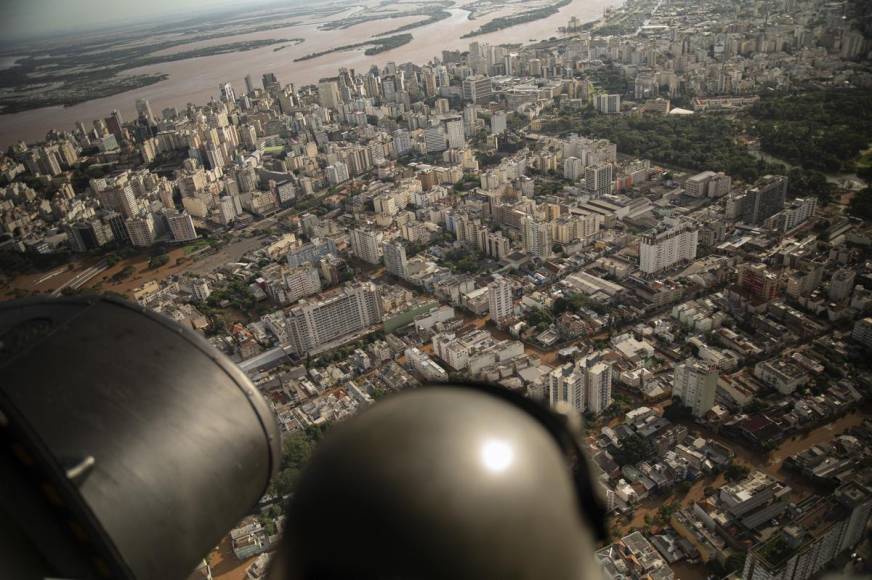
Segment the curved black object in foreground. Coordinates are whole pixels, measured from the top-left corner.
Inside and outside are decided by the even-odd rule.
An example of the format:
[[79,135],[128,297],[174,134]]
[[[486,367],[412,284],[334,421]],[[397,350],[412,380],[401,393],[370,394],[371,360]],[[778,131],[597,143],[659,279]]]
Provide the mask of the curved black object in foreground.
[[333,428],[314,453],[289,505],[282,549],[273,566],[271,580],[546,580],[575,580],[600,577],[594,556],[595,540],[604,529],[604,509],[593,489],[589,470],[577,442],[581,430],[573,430],[572,421],[498,387],[482,385],[435,385],[396,394]]
[[203,556],[263,495],[280,458],[279,432],[269,407],[242,372],[197,334],[129,302],[103,298],[17,301],[0,305],[0,577],[22,579],[34,577],[172,579],[187,577]]

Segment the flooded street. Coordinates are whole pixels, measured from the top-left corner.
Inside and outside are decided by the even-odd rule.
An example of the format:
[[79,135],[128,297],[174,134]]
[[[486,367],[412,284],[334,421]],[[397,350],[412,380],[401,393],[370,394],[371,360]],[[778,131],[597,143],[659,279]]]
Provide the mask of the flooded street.
[[699,565],[690,565],[684,562],[678,562],[671,566],[676,578],[679,580],[706,580],[708,574],[705,569],[705,568]]
[[[828,441],[852,428],[860,425],[867,419],[872,419],[872,407],[867,404],[828,424],[818,427],[808,432],[788,439],[770,453],[754,451],[731,440],[704,430],[692,423],[684,423],[691,433],[715,440],[729,446],[736,454],[735,461],[751,469],[761,470],[775,477],[791,487],[791,500],[797,501],[819,491],[806,479],[790,471],[781,469],[785,460],[814,446]],[[713,477],[706,477],[695,482],[686,493],[648,498],[637,506],[630,521],[623,520],[616,523],[621,535],[645,528],[647,516],[649,522],[656,520],[658,511],[661,505],[678,502],[683,508],[704,499],[706,492],[710,493],[727,483],[724,474]],[[707,573],[702,565],[691,566],[685,563],[679,563],[672,566],[677,578],[681,580],[705,580]]]
[[804,434],[797,435],[787,440],[770,454],[768,471],[774,474],[781,466],[785,459],[808,449],[817,444],[826,442],[854,427],[861,425],[865,419],[872,418],[872,413],[866,408],[853,411],[831,423],[817,428]]

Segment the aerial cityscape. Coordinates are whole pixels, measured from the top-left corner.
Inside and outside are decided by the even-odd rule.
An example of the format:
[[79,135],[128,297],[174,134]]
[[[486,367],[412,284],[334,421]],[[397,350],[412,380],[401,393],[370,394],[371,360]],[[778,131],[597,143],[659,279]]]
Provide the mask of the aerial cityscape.
[[317,442],[333,426],[396,392],[434,382],[473,380],[496,384],[546,405],[568,404],[583,415],[586,450],[609,512],[609,540],[595,551],[604,578],[802,580],[828,573],[862,576],[872,572],[872,225],[872,4],[862,0],[421,0],[409,2],[336,0],[328,2],[266,4],[0,48],[0,294],[4,299],[101,293],[129,300],[193,329],[233,360],[269,401],[282,431],[283,465],[258,507],[209,554],[191,578],[264,579],[284,524],[283,508]]

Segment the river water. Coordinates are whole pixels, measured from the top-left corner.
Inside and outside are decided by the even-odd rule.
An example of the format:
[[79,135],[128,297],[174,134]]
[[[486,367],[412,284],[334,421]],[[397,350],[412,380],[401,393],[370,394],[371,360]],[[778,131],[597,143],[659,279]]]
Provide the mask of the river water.
[[408,17],[364,23],[345,30],[328,31],[318,30],[318,22],[308,20],[296,26],[230,37],[188,45],[185,49],[215,44],[267,38],[304,38],[306,42],[277,51],[271,46],[251,51],[198,58],[132,69],[132,73],[161,72],[171,75],[165,81],[109,97],[97,99],[69,107],[51,107],[0,116],[0,146],[5,147],[18,140],[36,141],[43,138],[49,129],[72,129],[76,121],[81,120],[88,125],[95,119],[107,117],[113,109],[119,109],[127,120],[135,116],[135,99],[148,98],[155,113],[168,106],[184,107],[188,103],[202,104],[217,95],[219,83],[230,81],[240,94],[244,89],[244,77],[250,73],[258,86],[262,73],[273,72],[283,84],[291,82],[301,85],[317,82],[321,78],[335,75],[340,66],[365,72],[371,65],[383,65],[388,62],[424,64],[444,50],[466,49],[471,41],[491,43],[522,43],[558,36],[558,27],[565,25],[573,15],[586,22],[601,17],[605,9],[621,4],[621,0],[575,0],[557,14],[545,19],[468,39],[461,39],[462,35],[475,29],[491,19],[509,13],[504,9],[475,20],[469,20],[467,10],[451,9],[451,18],[409,31],[415,38],[407,45],[369,57],[360,50],[334,53],[302,62],[293,62],[294,58],[344,45],[366,41],[375,34],[392,30],[425,17]]

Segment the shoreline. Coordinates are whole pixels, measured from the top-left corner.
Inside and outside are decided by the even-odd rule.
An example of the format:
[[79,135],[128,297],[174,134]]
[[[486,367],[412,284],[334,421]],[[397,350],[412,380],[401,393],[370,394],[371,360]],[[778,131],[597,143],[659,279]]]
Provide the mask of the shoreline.
[[[284,29],[272,30],[265,34],[305,38],[305,42],[275,52],[272,46],[246,52],[203,57],[131,69],[126,74],[150,74],[161,72],[169,75],[168,79],[144,88],[126,91],[66,107],[58,106],[35,109],[0,116],[0,146],[5,148],[21,139],[31,143],[42,141],[49,130],[72,130],[78,120],[89,126],[96,119],[106,118],[115,108],[127,118],[135,117],[135,101],[139,98],[147,98],[156,112],[168,107],[184,107],[188,102],[201,103],[216,93],[219,82],[230,82],[237,87],[244,87],[244,76],[250,73],[257,83],[263,73],[274,72],[282,84],[293,83],[298,86],[317,83],[320,78],[334,76],[340,67],[364,69],[374,65],[381,67],[388,62],[424,64],[444,50],[465,50],[472,40],[461,38],[467,31],[480,27],[482,20],[468,21],[469,10],[451,8],[452,17],[414,29],[414,39],[404,46],[368,56],[363,51],[334,53],[303,62],[292,62],[296,57],[349,43],[336,41],[336,33],[318,30],[318,19]],[[535,38],[537,42],[561,35],[559,30],[573,15],[583,22],[599,20],[606,9],[622,5],[625,0],[573,0],[571,4],[548,18],[478,36],[474,40],[495,44],[517,43],[518,31],[522,31],[525,39]],[[350,41],[356,37],[366,41],[386,31],[395,30],[403,19],[390,19],[343,31]],[[242,40],[259,38],[255,33],[233,39]]]

